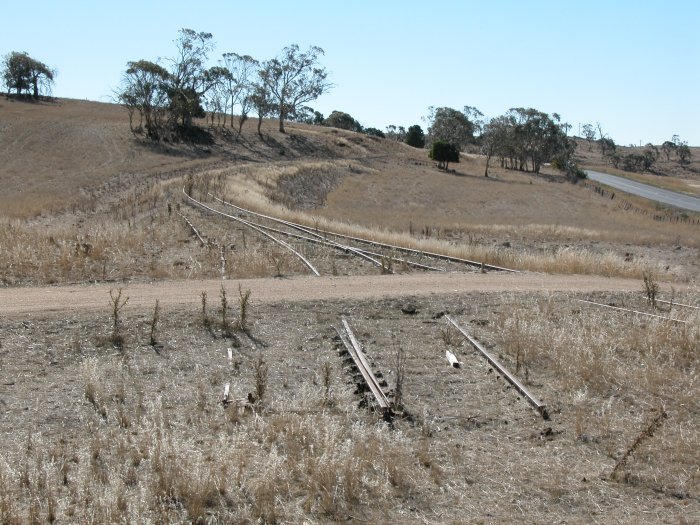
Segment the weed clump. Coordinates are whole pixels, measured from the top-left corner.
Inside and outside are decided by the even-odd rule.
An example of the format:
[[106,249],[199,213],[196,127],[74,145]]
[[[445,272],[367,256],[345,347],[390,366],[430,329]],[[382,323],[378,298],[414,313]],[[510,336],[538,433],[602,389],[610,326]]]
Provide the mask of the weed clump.
[[112,332],[109,340],[117,347],[122,348],[124,341],[123,335],[121,333],[121,321],[120,316],[121,310],[125,307],[128,302],[129,298],[128,296],[123,299],[122,298],[123,289],[119,288],[116,294],[110,288],[110,299],[112,322]]
[[656,275],[651,271],[643,271],[643,283],[645,295],[647,299],[648,304],[652,306],[655,310],[657,306],[657,297],[660,290]]
[[663,422],[668,416],[667,412],[662,407],[658,412],[658,413],[646,428],[638,435],[634,441],[616,463],[609,477],[612,480],[620,480],[620,473],[624,468],[632,454],[638,449],[643,442],[652,437],[656,431],[660,428]]
[[156,300],[153,315],[151,322],[150,331],[150,346],[157,346],[157,333],[158,325],[160,318],[160,311],[159,300]]
[[230,326],[227,314],[228,310],[228,301],[225,288],[221,284],[220,295],[221,307],[222,311],[221,324],[221,329],[225,337],[230,333]]
[[239,317],[235,327],[237,331],[246,332],[248,329],[248,311],[251,292],[249,289],[244,292],[240,284],[239,285]]
[[255,402],[260,403],[263,401],[268,385],[269,366],[264,360],[263,356],[260,353],[253,364],[253,370],[255,386]]
[[[394,409],[403,409],[403,399],[406,368],[406,354],[404,348],[400,345],[396,346],[396,351],[394,361],[396,381],[394,392],[394,397],[393,401]],[[395,344],[395,334],[391,334]]]
[[207,291],[202,291],[200,296],[201,298],[201,322],[204,327],[209,327],[210,321],[208,317],[207,310]]

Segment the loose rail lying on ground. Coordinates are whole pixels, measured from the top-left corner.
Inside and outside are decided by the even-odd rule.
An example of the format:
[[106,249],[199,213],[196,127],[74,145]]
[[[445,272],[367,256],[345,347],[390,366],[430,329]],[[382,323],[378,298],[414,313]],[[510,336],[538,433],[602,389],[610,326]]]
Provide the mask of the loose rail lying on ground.
[[613,306],[595,302],[581,299],[575,299],[576,301],[594,305],[611,309],[630,313],[634,313],[639,315],[657,318],[673,322],[687,324],[687,321],[676,319],[654,314]]
[[700,309],[700,306],[689,305],[675,302],[658,299],[656,299],[656,301],[661,303],[668,304],[672,306],[677,306],[694,309]]
[[514,376],[489,352],[463,328],[456,323],[457,322],[448,315],[445,315],[446,320],[451,324],[479,351],[495,369],[513,385],[528,401],[542,416],[546,420],[550,418],[545,405],[540,401]]
[[359,342],[354,335],[347,320],[343,317],[341,320],[345,334],[342,329],[335,328],[338,334],[364,380],[367,386],[372,393],[379,408],[385,417],[391,415],[391,405],[379,384],[372,370]]

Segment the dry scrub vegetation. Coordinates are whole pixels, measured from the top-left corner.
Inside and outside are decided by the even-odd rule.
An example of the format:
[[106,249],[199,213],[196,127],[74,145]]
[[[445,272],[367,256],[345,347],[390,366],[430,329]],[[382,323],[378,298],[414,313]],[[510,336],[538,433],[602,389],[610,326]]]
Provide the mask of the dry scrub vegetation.
[[[564,295],[485,294],[408,300],[381,299],[364,302],[253,304],[247,312],[246,331],[229,331],[217,297],[209,297],[204,319],[198,309],[160,312],[157,346],[152,344],[152,311],[131,311],[127,302],[120,314],[122,344],[112,345],[112,315],[107,296],[103,312],[1,320],[0,389],[3,449],[0,453],[0,523],[291,523],[366,522],[411,523],[594,522],[695,523],[700,517],[700,403],[699,375],[700,319],[690,310],[677,307],[666,313],[689,324],[637,317],[584,304]],[[408,415],[389,424],[362,405],[331,328],[347,315],[378,373],[383,373],[390,390],[396,385],[396,348],[404,351],[403,404]],[[442,314],[447,311],[472,332],[548,405],[552,420],[544,421],[460,338],[448,333]],[[595,301],[646,309],[640,283],[640,293],[586,297]],[[465,364],[461,369],[451,368],[443,357],[447,347]],[[229,322],[241,314],[234,294],[228,294]],[[221,404],[225,384],[230,384],[229,404]],[[689,303],[694,297],[680,295],[676,300]]]

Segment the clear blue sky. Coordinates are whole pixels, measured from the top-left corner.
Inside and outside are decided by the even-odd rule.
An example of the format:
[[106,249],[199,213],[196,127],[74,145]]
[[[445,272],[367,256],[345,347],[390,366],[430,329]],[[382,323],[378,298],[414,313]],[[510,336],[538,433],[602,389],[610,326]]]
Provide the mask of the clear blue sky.
[[311,105],[326,115],[335,109],[348,112],[364,125],[383,129],[388,125],[423,125],[429,106],[448,106],[460,110],[466,105],[478,107],[486,116],[498,116],[512,107],[533,107],[549,113],[557,112],[578,131],[579,123],[598,123],[619,144],[660,143],[676,134],[693,145],[700,146],[700,112],[698,90],[700,83],[700,2],[692,0],[645,1],[619,0],[540,1],[536,0],[418,1],[406,0],[288,1],[167,1],[39,0],[28,3],[3,1],[0,56],[12,51],[24,51],[58,70],[54,92],[55,96],[107,101],[119,82],[127,61],[172,56],[178,31],[182,27],[213,33],[216,44],[212,66],[224,51],[250,55],[261,61],[274,57],[286,46],[295,42],[303,49],[315,44],[326,50],[322,62],[330,72],[335,88]]

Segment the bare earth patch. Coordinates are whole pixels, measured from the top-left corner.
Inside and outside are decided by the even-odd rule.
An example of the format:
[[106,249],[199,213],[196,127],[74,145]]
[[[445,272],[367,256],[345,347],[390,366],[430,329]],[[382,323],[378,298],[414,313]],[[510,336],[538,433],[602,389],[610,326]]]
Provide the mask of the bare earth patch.
[[[148,308],[158,299],[163,306],[196,305],[200,299],[200,293],[205,290],[210,298],[216,298],[222,286],[235,291],[235,286],[255,290],[253,301],[263,303],[283,301],[293,302],[314,300],[325,301],[340,299],[370,299],[418,295],[424,296],[471,292],[506,292],[569,291],[573,293],[599,291],[641,291],[641,283],[637,280],[605,278],[590,276],[561,276],[529,273],[507,274],[493,272],[488,274],[466,273],[435,273],[386,276],[320,277],[306,277],[242,280],[231,283],[218,280],[207,280],[122,284],[116,283],[88,285],[23,288],[0,288],[0,312],[6,315],[45,311],[64,311],[100,308],[106,303],[109,290],[123,288],[130,298],[130,306],[136,308]],[[682,285],[676,290],[683,291],[688,289]]]

